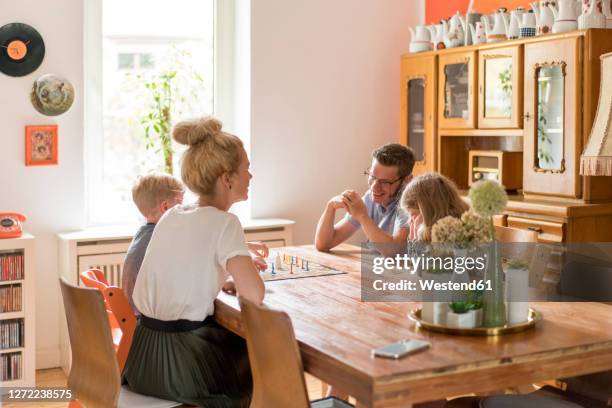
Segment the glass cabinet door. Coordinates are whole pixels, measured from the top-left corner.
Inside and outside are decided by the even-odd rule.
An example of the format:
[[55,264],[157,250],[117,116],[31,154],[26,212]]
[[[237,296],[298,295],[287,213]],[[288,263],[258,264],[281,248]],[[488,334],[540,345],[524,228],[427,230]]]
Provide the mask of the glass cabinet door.
[[520,101],[522,97],[522,46],[511,47],[479,51],[479,105],[478,128],[518,128],[522,127],[520,120],[522,114]]
[[408,136],[409,144],[415,152],[415,161],[425,161],[424,153],[425,149],[424,144],[424,119],[425,97],[425,80],[422,78],[416,78],[407,80],[407,95],[408,99],[407,103],[408,109],[407,115],[408,127]]
[[414,151],[416,161],[413,174],[419,174],[424,172],[437,170],[436,166],[437,152],[435,105],[436,101],[435,95],[436,83],[435,79],[437,55],[423,56],[405,55],[401,61],[401,110],[400,133],[400,143],[410,146]]
[[581,180],[578,174],[580,153],[582,149],[581,126],[581,78],[577,73],[580,38],[571,38],[552,42],[525,44],[525,53],[524,76],[525,80],[524,117],[524,159],[523,180],[524,192],[527,196],[532,194],[576,198],[581,198]]
[[439,95],[438,99],[440,128],[444,129],[463,128],[474,128],[475,122],[473,89],[475,76],[475,52],[457,52],[459,53],[446,54],[440,55],[439,73],[440,83]]
[[536,116],[534,120],[537,126],[536,151],[534,167],[539,170],[559,171],[564,171],[564,156],[563,152],[564,142],[564,131],[563,127],[564,119],[564,102],[565,86],[564,77],[565,63],[558,64],[544,64],[536,69],[537,88],[536,93]]

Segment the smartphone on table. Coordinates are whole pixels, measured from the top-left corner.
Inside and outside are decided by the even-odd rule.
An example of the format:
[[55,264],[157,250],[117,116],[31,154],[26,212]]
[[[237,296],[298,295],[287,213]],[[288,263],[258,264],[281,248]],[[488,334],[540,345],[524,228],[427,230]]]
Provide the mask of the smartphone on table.
[[381,357],[385,358],[398,359],[410,354],[412,354],[430,347],[431,343],[423,340],[413,339],[406,339],[395,343],[389,344],[379,348],[372,350],[372,355],[376,357]]

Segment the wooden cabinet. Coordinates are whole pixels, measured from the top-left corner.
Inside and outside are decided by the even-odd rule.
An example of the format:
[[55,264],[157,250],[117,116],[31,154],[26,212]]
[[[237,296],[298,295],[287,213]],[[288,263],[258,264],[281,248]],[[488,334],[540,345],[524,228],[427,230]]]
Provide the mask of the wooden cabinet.
[[438,94],[438,115],[439,127],[442,129],[473,129],[475,126],[475,118],[476,100],[474,97],[474,87],[476,83],[476,52],[472,51],[465,52],[451,52],[439,55],[439,67],[438,76],[440,83]]
[[478,53],[478,128],[484,129],[489,128],[522,128],[522,118],[523,76],[522,46],[516,46],[483,50]]
[[524,193],[574,198],[580,198],[582,192],[579,174],[579,160],[582,149],[581,126],[581,98],[582,76],[579,75],[582,38],[575,37],[551,42],[544,42],[525,45],[525,56],[524,73],[525,79],[524,116]]
[[416,161],[413,175],[436,170],[437,147],[436,128],[436,87],[437,83],[436,72],[437,56],[429,56],[421,58],[403,58],[401,64],[401,86],[400,143],[410,146],[414,150]]
[[[579,174],[580,156],[589,136],[597,105],[600,83],[600,55],[612,51],[612,30],[591,29],[492,43],[403,55],[402,60],[401,104],[402,120],[400,140],[421,150],[422,161],[415,169],[415,173],[436,170],[454,180],[460,188],[467,189],[469,185],[470,165],[469,154],[477,151],[523,158],[516,161],[522,166],[514,172],[522,175],[522,186],[511,196],[503,218],[496,220],[509,226],[537,231],[542,242],[590,242],[612,241],[612,177],[586,177]],[[420,115],[412,116],[416,124],[411,133],[409,124],[410,114],[418,111],[409,97],[411,78],[424,78],[423,98],[423,114],[424,140],[418,137]],[[435,100],[428,103],[432,91]],[[432,149],[438,153],[431,158]],[[433,114],[428,122],[430,109]]]

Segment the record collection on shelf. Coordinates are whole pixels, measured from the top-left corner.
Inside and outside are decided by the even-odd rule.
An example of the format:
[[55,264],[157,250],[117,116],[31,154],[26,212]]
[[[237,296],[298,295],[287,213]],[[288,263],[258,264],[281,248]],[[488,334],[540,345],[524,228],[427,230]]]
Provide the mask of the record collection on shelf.
[[24,343],[24,321],[23,318],[7,320],[0,321],[0,350],[5,350],[10,349],[19,348],[23,347]]
[[22,375],[22,355],[19,351],[15,353],[9,353],[0,355],[0,381],[11,381],[21,379]]
[[[4,395],[10,387],[35,387],[35,320],[33,298],[33,280],[32,263],[34,259],[34,238],[25,232],[15,237],[0,237],[0,283],[0,381],[3,385],[0,389],[0,396]],[[0,216],[4,221],[9,213],[2,213]]]
[[20,283],[0,286],[0,313],[17,312],[22,310],[22,286]]
[[3,281],[21,280],[24,279],[24,264],[23,253],[17,252],[19,253],[8,253],[0,254],[0,282]]

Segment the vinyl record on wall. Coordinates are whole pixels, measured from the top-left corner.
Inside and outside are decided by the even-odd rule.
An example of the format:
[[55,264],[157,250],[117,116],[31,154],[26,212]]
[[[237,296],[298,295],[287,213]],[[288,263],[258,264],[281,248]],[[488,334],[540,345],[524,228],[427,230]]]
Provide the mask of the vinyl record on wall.
[[8,75],[17,77],[24,76],[34,71],[39,67],[43,60],[45,52],[45,46],[41,35],[32,27],[26,24],[20,23],[11,23],[0,27],[0,71]]

